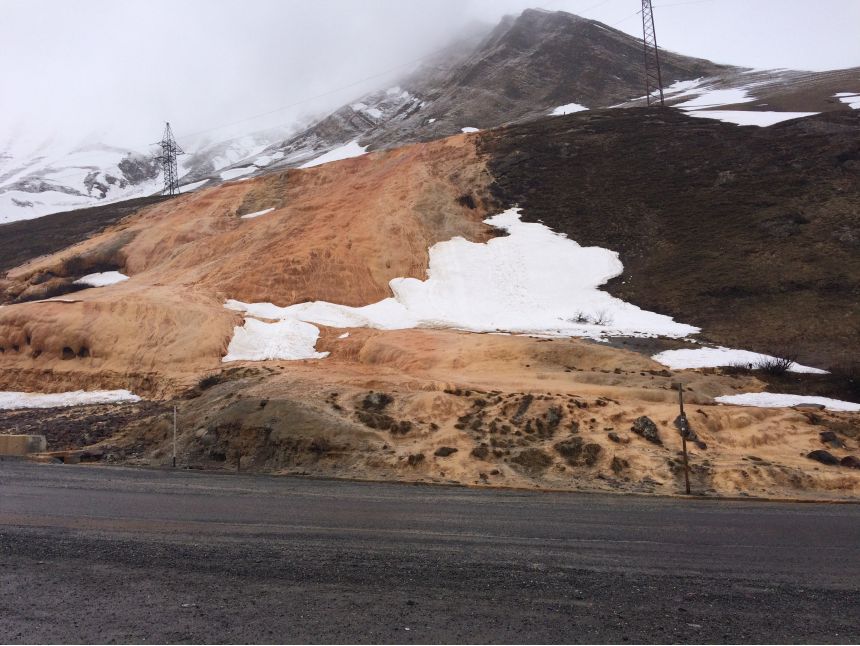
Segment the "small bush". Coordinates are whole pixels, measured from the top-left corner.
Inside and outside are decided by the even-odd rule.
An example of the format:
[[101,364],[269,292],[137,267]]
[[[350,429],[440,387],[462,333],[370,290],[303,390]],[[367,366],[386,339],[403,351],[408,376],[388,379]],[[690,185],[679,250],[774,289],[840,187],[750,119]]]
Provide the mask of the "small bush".
[[601,326],[607,326],[611,325],[614,321],[611,315],[605,310],[600,310],[593,315],[592,322],[593,324]]
[[198,388],[201,390],[206,390],[220,383],[220,377],[216,374],[208,375],[200,379],[198,383]]
[[763,357],[753,363],[753,369],[761,371],[774,376],[781,376],[787,373],[795,363],[794,357],[784,354],[780,356]]

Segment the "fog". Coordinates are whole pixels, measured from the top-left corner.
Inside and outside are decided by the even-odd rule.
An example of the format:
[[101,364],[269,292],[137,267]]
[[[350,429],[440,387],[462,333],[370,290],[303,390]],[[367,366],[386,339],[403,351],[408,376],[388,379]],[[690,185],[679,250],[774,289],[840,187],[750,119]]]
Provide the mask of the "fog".
[[[474,22],[494,24],[503,16],[531,6],[574,12],[640,36],[639,0],[303,0],[137,0],[0,0],[3,75],[0,85],[0,148],[15,149],[41,138],[59,137],[69,141],[98,140],[138,149],[159,138],[165,120],[171,120],[178,138],[221,137],[276,126],[288,126],[336,107],[370,90],[387,86]],[[855,0],[821,0],[814,4],[789,0],[654,0],[657,34],[661,47],[722,62],[765,68],[829,69],[860,65],[860,3]]]

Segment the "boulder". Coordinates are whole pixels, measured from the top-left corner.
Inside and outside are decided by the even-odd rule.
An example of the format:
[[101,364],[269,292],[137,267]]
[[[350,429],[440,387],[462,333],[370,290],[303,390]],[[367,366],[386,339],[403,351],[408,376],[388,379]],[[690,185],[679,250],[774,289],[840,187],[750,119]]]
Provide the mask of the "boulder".
[[827,431],[822,431],[819,433],[820,441],[834,448],[844,448],[844,444],[838,437],[835,432],[829,430]]
[[662,446],[662,441],[659,436],[658,430],[656,425],[651,419],[646,416],[641,416],[634,421],[632,426],[631,431],[641,436],[648,441]]
[[806,457],[827,465],[836,465],[840,464],[840,460],[829,452],[828,451],[819,449],[809,452]]
[[852,455],[843,457],[840,461],[840,465],[844,467],[852,468],[856,469],[860,469],[860,459]]
[[443,446],[436,449],[434,455],[438,457],[447,457],[454,453],[458,451],[458,448]]

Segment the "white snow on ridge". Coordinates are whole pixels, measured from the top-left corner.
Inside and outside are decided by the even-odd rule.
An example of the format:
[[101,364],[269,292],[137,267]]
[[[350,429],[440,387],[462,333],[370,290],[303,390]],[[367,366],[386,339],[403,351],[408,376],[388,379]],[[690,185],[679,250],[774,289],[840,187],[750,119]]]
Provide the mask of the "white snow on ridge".
[[834,94],[834,97],[839,99],[843,103],[847,104],[850,108],[855,109],[860,109],[860,93],[853,93],[842,92]]
[[[672,369],[685,369],[719,367],[740,365],[745,366],[754,365],[764,360],[775,358],[771,356],[744,350],[721,347],[669,350],[653,355],[652,359]],[[794,363],[788,371],[798,373],[827,374],[827,371]]]
[[234,179],[250,173],[258,169],[252,165],[238,168],[230,169],[220,172],[221,179],[226,181]]
[[689,116],[712,119],[744,126],[753,126],[766,127],[783,121],[816,115],[819,112],[786,112],[764,111],[718,110],[698,110],[686,112]]
[[327,163],[355,157],[366,154],[366,150],[367,146],[363,146],[359,145],[357,139],[344,145],[334,149],[298,167],[303,169],[313,167]]
[[550,112],[550,116],[561,116],[581,111],[585,111],[589,109],[585,106],[575,103],[570,103],[568,104],[562,105],[555,108]]
[[720,403],[742,406],[773,408],[790,407],[802,404],[812,404],[823,405],[827,410],[849,412],[860,412],[860,404],[825,397],[770,393],[745,393],[741,394],[720,396],[714,399]]
[[89,274],[82,277],[74,281],[75,284],[87,285],[91,287],[103,287],[119,283],[128,280],[129,277],[117,271],[108,271]]
[[470,133],[479,132],[479,129],[474,127],[465,127],[461,128],[461,133]]
[[80,405],[107,404],[125,402],[136,402],[142,399],[127,390],[110,390],[108,391],[76,391],[57,393],[39,393],[4,391],[0,391],[0,410],[11,410],[29,408],[42,408],[67,407]]
[[[351,307],[320,301],[281,307],[268,303],[244,303],[230,299],[225,306],[253,317],[279,320],[275,324],[247,319],[240,345],[229,344],[228,360],[270,358],[308,358],[309,330],[280,325],[286,321],[313,323],[339,328],[366,327],[381,329],[428,328],[449,328],[475,332],[506,332],[552,336],[578,336],[596,338],[613,335],[681,337],[698,332],[699,328],[674,322],[670,317],[642,310],[597,288],[624,270],[617,253],[597,247],[584,247],[539,223],[521,223],[518,209],[511,209],[484,221],[510,234],[477,244],[459,237],[431,246],[427,281],[399,277],[389,282],[394,296],[363,307]],[[278,357],[273,344],[279,333],[295,334],[299,352],[292,344]],[[266,347],[253,346],[255,338]]]
[[206,179],[188,184],[182,185],[179,187],[180,193],[184,193],[191,192],[201,187],[209,182],[209,179]]
[[688,90],[679,95],[682,96],[695,93],[699,95],[694,98],[681,103],[673,104],[673,107],[688,110],[723,106],[754,101],[754,97],[750,97],[745,88],[729,88],[727,89],[704,89],[700,94],[698,90]]
[[251,219],[256,218],[269,213],[275,210],[274,206],[266,209],[259,211],[247,214],[241,216],[241,219]]

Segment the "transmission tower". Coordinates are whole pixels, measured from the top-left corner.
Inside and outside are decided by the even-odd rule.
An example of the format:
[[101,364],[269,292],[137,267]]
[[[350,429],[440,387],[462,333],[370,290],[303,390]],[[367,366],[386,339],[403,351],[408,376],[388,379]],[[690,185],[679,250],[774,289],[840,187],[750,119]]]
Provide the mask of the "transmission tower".
[[163,193],[169,195],[174,195],[179,193],[179,188],[177,162],[177,156],[185,154],[175,141],[169,122],[166,122],[165,129],[161,141],[152,145],[157,145],[161,147],[161,154],[156,158],[161,164],[163,173],[164,185]]
[[[662,107],[664,102],[662,81],[652,5],[652,0],[642,0],[643,46],[644,53],[645,87],[647,104],[651,106],[652,102],[652,93],[659,92],[659,103]],[[656,96],[653,100],[656,103]]]

